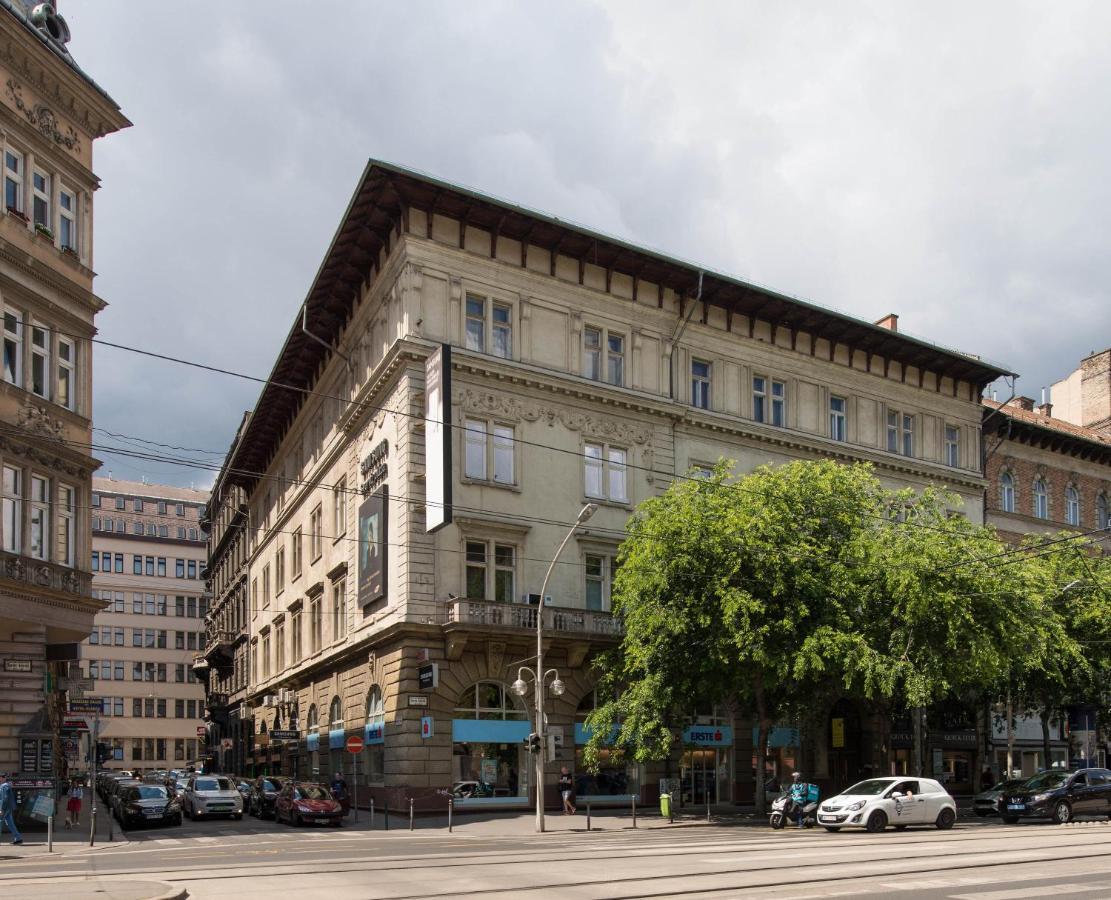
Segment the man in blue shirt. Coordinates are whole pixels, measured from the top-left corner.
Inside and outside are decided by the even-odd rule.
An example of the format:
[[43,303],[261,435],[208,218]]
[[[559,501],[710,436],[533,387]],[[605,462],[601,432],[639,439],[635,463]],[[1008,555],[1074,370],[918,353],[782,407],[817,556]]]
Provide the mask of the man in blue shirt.
[[13,845],[19,845],[23,843],[23,839],[14,822],[15,796],[7,773],[0,773],[0,838],[2,838],[3,829],[6,825],[13,835]]

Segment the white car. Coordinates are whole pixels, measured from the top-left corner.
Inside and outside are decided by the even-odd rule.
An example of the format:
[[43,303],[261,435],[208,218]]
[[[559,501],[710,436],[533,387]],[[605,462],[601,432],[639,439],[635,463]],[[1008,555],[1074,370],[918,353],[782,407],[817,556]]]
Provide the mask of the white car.
[[235,819],[241,819],[243,814],[243,801],[239,791],[228,777],[211,775],[198,775],[190,777],[181,796],[182,810],[194,820],[200,817],[216,815],[227,815]]
[[822,801],[818,810],[817,822],[832,833],[844,828],[863,828],[870,832],[883,832],[889,824],[900,830],[912,825],[933,825],[940,829],[951,828],[956,818],[956,802],[940,783],[931,779],[900,776],[868,779],[857,783],[840,794]]

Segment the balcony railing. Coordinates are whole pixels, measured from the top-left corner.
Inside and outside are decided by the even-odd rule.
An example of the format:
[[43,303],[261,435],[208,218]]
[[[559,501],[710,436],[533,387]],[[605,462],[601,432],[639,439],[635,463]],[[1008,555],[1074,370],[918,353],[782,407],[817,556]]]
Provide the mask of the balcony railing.
[[5,552],[0,552],[0,577],[36,587],[54,591],[88,597],[91,595],[92,574],[76,569],[22,555]]
[[[504,627],[524,630],[535,631],[538,607],[459,598],[449,601],[447,607],[447,623],[484,626]],[[543,629],[547,634],[581,635],[605,637],[620,637],[623,631],[620,621],[607,612],[561,607],[544,607]]]

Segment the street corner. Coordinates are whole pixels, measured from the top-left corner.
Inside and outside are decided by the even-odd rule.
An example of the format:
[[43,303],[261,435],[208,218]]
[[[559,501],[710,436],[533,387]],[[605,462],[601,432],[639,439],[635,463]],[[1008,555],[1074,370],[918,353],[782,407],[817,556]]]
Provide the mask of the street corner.
[[0,894],[8,895],[9,890],[13,891],[10,896],[18,896],[27,900],[103,900],[183,900],[189,895],[186,887],[158,881],[103,880],[93,878],[88,880],[77,882],[39,881],[35,882],[8,882],[0,880]]

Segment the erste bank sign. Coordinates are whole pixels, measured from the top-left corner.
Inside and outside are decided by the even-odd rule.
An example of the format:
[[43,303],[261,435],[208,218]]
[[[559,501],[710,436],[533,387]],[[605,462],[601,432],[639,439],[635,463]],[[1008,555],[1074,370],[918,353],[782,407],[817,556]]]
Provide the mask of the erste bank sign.
[[687,745],[708,747],[733,746],[733,732],[730,726],[712,726],[690,725],[683,732],[683,743]]

